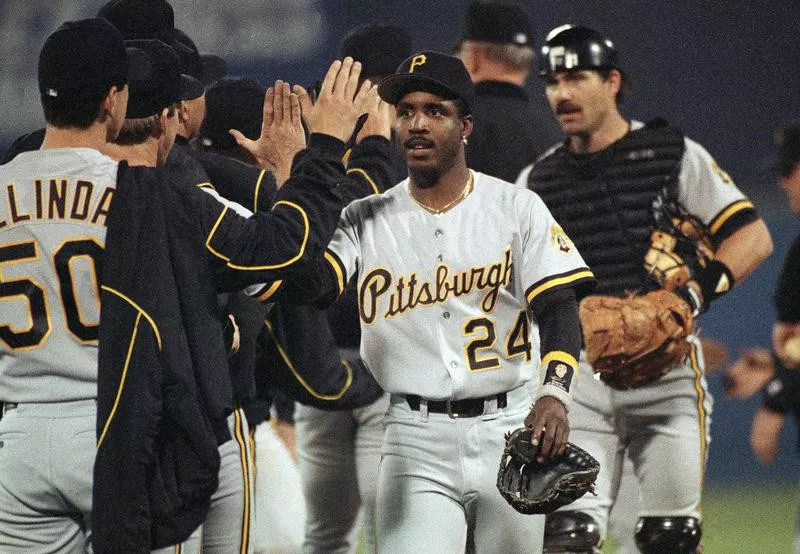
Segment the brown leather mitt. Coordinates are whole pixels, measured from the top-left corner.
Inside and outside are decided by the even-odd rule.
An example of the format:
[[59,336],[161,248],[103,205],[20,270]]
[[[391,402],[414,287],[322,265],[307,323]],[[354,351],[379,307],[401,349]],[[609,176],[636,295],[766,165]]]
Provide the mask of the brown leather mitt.
[[640,296],[617,297],[597,295],[588,296],[580,303],[580,317],[587,357],[595,372],[600,374],[601,379],[614,388],[624,390],[644,386],[657,380],[681,363],[689,351],[690,346],[686,339],[692,330],[693,320],[691,309],[684,300],[672,292],[660,289]]

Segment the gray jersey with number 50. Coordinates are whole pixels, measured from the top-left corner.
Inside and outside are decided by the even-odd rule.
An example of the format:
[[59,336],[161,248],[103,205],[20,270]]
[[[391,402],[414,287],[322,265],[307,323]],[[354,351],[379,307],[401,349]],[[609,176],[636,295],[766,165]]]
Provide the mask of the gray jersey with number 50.
[[64,148],[22,153],[9,163],[0,167],[0,346],[0,401],[17,403],[66,401],[95,398],[97,394],[97,352],[100,309],[98,279],[106,233],[106,218],[115,188],[118,163],[95,150],[84,148]]

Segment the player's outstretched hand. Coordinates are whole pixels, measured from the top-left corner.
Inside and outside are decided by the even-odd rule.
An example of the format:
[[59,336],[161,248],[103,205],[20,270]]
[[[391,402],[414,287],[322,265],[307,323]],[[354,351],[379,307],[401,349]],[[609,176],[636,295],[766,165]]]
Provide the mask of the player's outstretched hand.
[[779,451],[780,433],[784,423],[785,415],[775,412],[761,406],[755,413],[751,430],[750,443],[754,454],[759,461],[766,464],[773,462]]
[[313,102],[307,91],[299,85],[294,85],[294,92],[298,95],[303,117],[311,133],[321,133],[335,137],[346,143],[352,135],[359,116],[365,112],[364,103],[373,84],[366,79],[360,88],[358,82],[361,71],[361,63],[347,57],[342,61],[337,60],[332,63],[322,83],[317,101]]
[[523,423],[532,429],[532,445],[539,448],[537,460],[541,463],[549,457],[561,455],[565,450],[569,435],[569,425],[566,408],[563,403],[554,397],[548,396],[543,396],[533,405],[530,412]]
[[269,87],[265,95],[261,133],[258,139],[254,141],[247,138],[238,130],[229,130],[237,143],[253,155],[260,167],[273,170],[279,187],[288,178],[294,156],[305,147],[305,135],[302,125],[300,104],[297,95],[291,92],[288,83],[278,80],[273,87]]
[[723,384],[727,398],[734,398],[747,399],[762,389],[774,375],[774,368],[771,353],[765,349],[748,349],[743,352],[740,358],[735,361],[726,371],[723,380]]
[[366,121],[357,136],[356,141],[358,144],[365,138],[369,136],[381,136],[387,139],[391,139],[391,132],[393,120],[393,106],[382,100],[378,94],[377,89],[377,84],[370,89],[366,98],[364,107],[368,116]]

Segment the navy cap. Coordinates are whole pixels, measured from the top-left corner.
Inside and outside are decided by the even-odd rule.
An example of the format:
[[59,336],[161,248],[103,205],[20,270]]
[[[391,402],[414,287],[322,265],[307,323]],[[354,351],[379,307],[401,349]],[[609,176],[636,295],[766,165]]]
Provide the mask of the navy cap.
[[266,89],[256,81],[250,78],[224,78],[209,86],[206,92],[206,116],[197,139],[202,146],[215,149],[227,149],[235,147],[237,143],[228,131],[233,128],[241,131],[245,136],[253,140],[257,139],[260,135],[263,118],[263,107]]
[[342,58],[349,56],[362,64],[361,78],[383,77],[393,74],[398,66],[412,53],[411,39],[407,31],[401,27],[389,25],[370,24],[353,29],[345,37],[342,42],[340,56]]
[[201,53],[200,56],[203,70],[201,80],[205,86],[209,85],[229,75],[228,65],[224,58],[215,54],[209,53]]
[[141,72],[130,80],[130,88],[126,119],[134,119],[147,117],[158,114],[165,108],[179,101],[184,87],[184,77],[180,71],[180,62],[177,53],[168,45],[158,40],[132,40],[124,42],[128,48],[132,59],[142,57],[146,62],[146,70]]
[[66,22],[47,38],[40,53],[38,65],[38,81],[40,94],[56,98],[82,98],[99,93],[106,92],[113,86],[123,87],[128,81],[130,66],[124,43],[120,32],[105,20],[97,18]]
[[792,172],[794,168],[800,161],[800,121],[795,121],[785,126],[777,135],[777,140],[779,147],[777,166],[779,173],[782,177],[786,177]]
[[179,29],[174,29],[173,34],[174,39],[172,45],[180,59],[182,73],[187,77],[181,100],[191,100],[202,96],[205,91],[204,83],[201,81],[203,74],[203,64],[197,47],[190,37]]
[[98,10],[98,16],[107,20],[119,30],[125,40],[144,39],[157,39],[169,45],[173,40],[174,20],[174,11],[170,4],[164,0],[110,0]]
[[470,40],[503,44],[508,43],[520,46],[533,46],[533,36],[529,20],[525,11],[519,6],[493,2],[487,3],[476,1],[469,5],[466,17],[466,27],[462,40]]
[[381,81],[378,88],[378,93],[383,100],[394,105],[406,94],[416,91],[422,91],[431,92],[447,99],[461,99],[470,113],[474,100],[474,85],[463,63],[459,58],[438,52],[432,51],[423,51],[408,58],[401,63],[394,74]]

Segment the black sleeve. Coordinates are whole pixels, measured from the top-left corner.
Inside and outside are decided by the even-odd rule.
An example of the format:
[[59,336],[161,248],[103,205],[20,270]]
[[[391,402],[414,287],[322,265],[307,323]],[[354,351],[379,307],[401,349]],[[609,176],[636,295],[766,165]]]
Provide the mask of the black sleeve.
[[295,402],[284,393],[279,390],[275,392],[273,399],[273,404],[276,414],[278,420],[283,422],[294,423],[294,416]]
[[23,152],[31,151],[40,149],[44,139],[45,129],[40,129],[19,137],[12,143],[0,162],[0,165],[6,164],[15,158],[19,154]]
[[297,306],[276,304],[267,321],[261,358],[258,363],[256,377],[260,391],[269,388],[279,389],[288,397],[305,404],[328,410],[351,409],[368,405],[380,397],[383,391],[360,360],[350,362],[341,359],[324,313],[310,306]]
[[309,147],[296,156],[290,177],[278,193],[272,209],[264,214],[260,212],[249,218],[242,217],[218,202],[215,198],[195,188],[190,200],[195,203],[206,251],[222,270],[217,272],[217,287],[219,291],[236,290],[248,284],[282,279],[310,261],[321,259],[325,247],[331,239],[342,208],[342,201],[334,187],[345,178],[341,157],[345,143],[324,135],[312,135]]
[[774,298],[777,314],[777,320],[783,322],[800,322],[800,234],[793,242],[785,259],[777,284]]
[[213,187],[220,195],[245,207],[255,213],[269,210],[276,198],[277,190],[275,178],[271,172],[219,154],[187,148],[189,155],[196,159],[205,170]]
[[571,288],[564,288],[545,293],[537,297],[532,307],[539,330],[542,365],[545,372],[542,392],[547,392],[567,403],[575,375],[578,370],[577,360],[579,359],[582,339],[575,290]]
[[347,162],[347,174],[349,178],[340,185],[339,190],[346,204],[354,200],[373,194],[379,194],[392,187],[406,176],[399,174],[391,156],[393,147],[387,138],[380,136],[370,136],[365,138],[351,149]]

